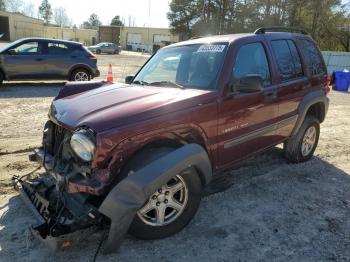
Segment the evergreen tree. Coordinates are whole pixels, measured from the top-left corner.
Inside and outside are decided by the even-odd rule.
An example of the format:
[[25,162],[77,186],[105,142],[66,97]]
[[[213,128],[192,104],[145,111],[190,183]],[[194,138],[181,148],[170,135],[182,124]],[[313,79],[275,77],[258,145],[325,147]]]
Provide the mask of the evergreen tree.
[[49,23],[51,19],[53,14],[51,4],[47,1],[49,0],[43,0],[40,6],[39,7],[39,14],[41,18],[43,18],[46,24],[50,24]]

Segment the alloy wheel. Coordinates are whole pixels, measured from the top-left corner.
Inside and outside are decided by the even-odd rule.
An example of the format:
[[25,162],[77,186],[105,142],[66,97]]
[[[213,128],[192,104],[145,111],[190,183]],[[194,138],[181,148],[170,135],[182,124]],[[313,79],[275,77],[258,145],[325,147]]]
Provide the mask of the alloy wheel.
[[302,154],[305,158],[307,156],[311,153],[314,148],[316,142],[317,132],[315,127],[314,126],[310,126],[306,131],[303,138],[301,150],[302,150]]
[[167,225],[171,223],[177,219],[183,212],[187,204],[188,198],[188,188],[185,181],[181,176],[177,175],[161,188],[160,188],[151,196],[146,204],[139,210],[137,214],[140,219],[146,224],[152,226],[162,226]]
[[80,71],[82,72],[77,72],[74,76],[74,81],[89,81],[89,76],[86,72]]

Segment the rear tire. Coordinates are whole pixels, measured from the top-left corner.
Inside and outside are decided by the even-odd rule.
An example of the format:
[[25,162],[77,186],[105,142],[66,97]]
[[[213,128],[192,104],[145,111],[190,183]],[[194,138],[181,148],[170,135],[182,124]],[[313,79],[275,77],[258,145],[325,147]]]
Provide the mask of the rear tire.
[[78,81],[76,82],[83,81],[89,81],[91,80],[91,76],[89,72],[85,69],[81,68],[73,71],[70,77],[70,81]]
[[0,73],[0,87],[2,85],[4,78],[1,72]]
[[[134,219],[128,232],[137,238],[147,240],[159,239],[168,237],[182,230],[192,219],[196,213],[200,203],[203,189],[199,175],[193,169],[187,169],[176,176],[174,180],[171,180],[158,191],[153,194],[146,202],[144,206],[139,210]],[[121,173],[121,177],[126,177],[131,171],[135,172],[144,166],[158,159],[174,150],[173,148],[157,148],[155,149],[148,149],[140,152],[129,162]],[[160,213],[164,214],[164,219],[159,219],[161,217]],[[147,213],[146,207],[151,208]],[[178,210],[172,207],[175,205]]]
[[285,156],[287,160],[293,163],[298,163],[308,161],[313,155],[317,147],[320,133],[320,125],[319,120],[315,117],[310,115],[305,117],[304,121],[297,133],[297,134],[285,142],[284,147],[285,152]]

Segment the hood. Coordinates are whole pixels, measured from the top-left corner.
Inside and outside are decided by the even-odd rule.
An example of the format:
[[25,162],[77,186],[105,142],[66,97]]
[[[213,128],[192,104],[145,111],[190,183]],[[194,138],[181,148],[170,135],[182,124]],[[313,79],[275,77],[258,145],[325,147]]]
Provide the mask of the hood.
[[180,110],[197,105],[199,103],[194,98],[210,92],[210,91],[190,89],[180,89],[176,88],[131,86],[123,84],[115,84],[113,85],[105,86],[89,91],[55,100],[52,104],[50,116],[53,120],[66,127],[73,130],[81,126],[87,126],[98,132],[125,125],[148,119]]

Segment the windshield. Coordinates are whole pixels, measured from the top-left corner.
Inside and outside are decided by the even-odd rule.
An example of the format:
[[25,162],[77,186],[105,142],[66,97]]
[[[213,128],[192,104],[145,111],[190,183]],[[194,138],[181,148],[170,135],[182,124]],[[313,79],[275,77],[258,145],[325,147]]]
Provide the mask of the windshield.
[[11,49],[11,47],[13,47],[22,42],[23,40],[24,39],[20,39],[18,40],[17,40],[4,47],[0,49],[0,53],[1,52],[7,49]]
[[149,85],[172,84],[172,86],[185,87],[209,90],[213,90],[215,85],[219,70],[220,70],[223,63],[227,48],[227,44],[200,44],[196,45],[192,45],[167,48],[161,50],[151,58],[134,79],[133,83],[138,84]]

